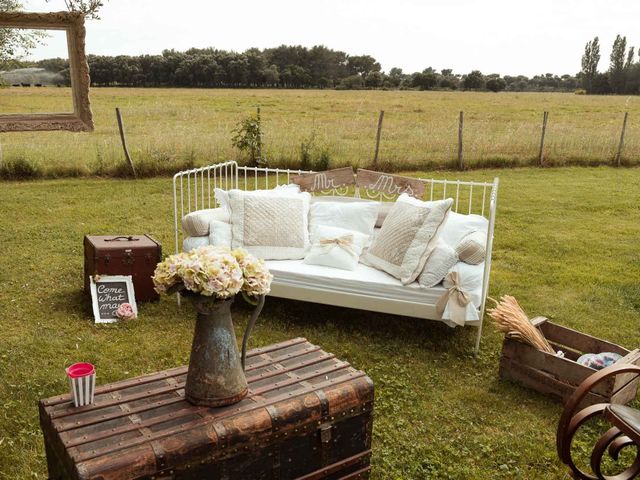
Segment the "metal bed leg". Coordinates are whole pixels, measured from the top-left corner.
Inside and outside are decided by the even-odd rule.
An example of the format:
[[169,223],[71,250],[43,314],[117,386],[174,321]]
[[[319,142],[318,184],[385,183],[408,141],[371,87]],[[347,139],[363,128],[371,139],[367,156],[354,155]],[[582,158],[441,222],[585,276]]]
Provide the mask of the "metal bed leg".
[[482,325],[483,323],[481,319],[481,322],[477,328],[478,330],[476,339],[475,343],[474,352],[473,352],[475,357],[477,357],[479,350],[481,338],[482,330]]

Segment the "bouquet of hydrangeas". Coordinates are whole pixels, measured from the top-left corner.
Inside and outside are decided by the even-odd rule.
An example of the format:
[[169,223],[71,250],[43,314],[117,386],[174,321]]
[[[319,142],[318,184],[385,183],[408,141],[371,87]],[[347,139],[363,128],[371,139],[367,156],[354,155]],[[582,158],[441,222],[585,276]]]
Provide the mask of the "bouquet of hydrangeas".
[[203,246],[188,252],[171,255],[157,265],[153,278],[156,292],[163,294],[169,294],[177,292],[197,294],[222,300],[230,298],[241,292],[247,298],[255,298],[269,293],[272,277],[263,261],[250,254],[246,250],[240,249],[232,250],[227,247],[215,246]]

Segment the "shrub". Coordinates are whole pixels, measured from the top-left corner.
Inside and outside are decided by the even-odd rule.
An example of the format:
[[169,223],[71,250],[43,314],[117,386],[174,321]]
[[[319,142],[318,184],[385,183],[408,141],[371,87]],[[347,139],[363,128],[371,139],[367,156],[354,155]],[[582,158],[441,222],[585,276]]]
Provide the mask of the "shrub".
[[24,158],[19,158],[5,162],[1,167],[0,165],[0,178],[7,180],[17,180],[32,179],[42,177],[42,171],[36,166]]
[[261,157],[261,153],[263,145],[262,139],[263,135],[259,111],[255,114],[250,115],[238,123],[233,131],[232,143],[235,148],[248,155],[251,166],[260,166],[266,164],[266,161]]
[[312,151],[314,147],[315,139],[315,130],[311,135],[302,141],[300,147],[300,168],[303,170],[309,170],[313,169]]
[[330,154],[326,148],[323,148],[320,152],[319,156],[315,163],[314,171],[321,171],[328,170],[331,160]]

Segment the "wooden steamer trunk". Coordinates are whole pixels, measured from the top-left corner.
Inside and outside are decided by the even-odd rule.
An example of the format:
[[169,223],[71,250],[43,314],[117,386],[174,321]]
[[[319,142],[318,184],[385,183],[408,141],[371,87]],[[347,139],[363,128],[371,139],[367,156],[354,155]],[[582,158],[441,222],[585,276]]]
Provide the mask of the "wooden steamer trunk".
[[131,275],[134,286],[136,301],[154,301],[159,299],[159,295],[155,292],[152,279],[157,263],[161,261],[161,244],[148,235],[118,236],[100,236],[86,235],[84,239],[84,292],[90,296],[90,276],[99,275]]
[[[565,354],[565,358],[558,357],[517,341],[505,338],[501,354],[499,372],[502,378],[509,379],[538,391],[566,401],[579,385],[597,370],[575,363],[583,353],[615,352],[623,356],[617,363],[626,363],[640,365],[640,349],[630,351],[620,346],[556,324],[543,317],[537,317],[532,321],[542,332],[555,351],[562,350]],[[624,404],[634,399],[637,391],[639,377],[627,374],[608,379],[596,387],[586,398],[582,407],[599,403],[615,403]]]
[[249,351],[246,372],[250,390],[248,397],[235,405],[216,409],[192,406],[184,400],[184,384],[187,368],[183,367],[98,387],[94,405],[77,408],[72,407],[69,394],[40,401],[40,416],[45,442],[50,479],[119,479],[177,479],[240,480],[294,479],[305,480],[327,479],[342,480],[368,478],[374,395],[372,382],[367,376],[301,338]]

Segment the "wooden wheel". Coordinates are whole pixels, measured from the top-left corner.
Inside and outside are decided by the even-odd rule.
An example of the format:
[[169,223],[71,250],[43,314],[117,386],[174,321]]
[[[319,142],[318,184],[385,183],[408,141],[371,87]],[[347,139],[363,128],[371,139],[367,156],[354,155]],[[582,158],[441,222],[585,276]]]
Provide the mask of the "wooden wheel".
[[[573,478],[584,480],[630,480],[640,475],[640,448],[638,443],[640,422],[633,422],[638,414],[636,410],[627,407],[605,403],[596,404],[577,411],[582,401],[595,386],[609,377],[624,374],[631,374],[629,382],[640,375],[640,367],[627,364],[618,364],[606,368],[593,374],[584,381],[568,400],[559,422],[557,434],[557,450],[559,458],[571,469]],[[574,437],[581,426],[590,420],[599,416],[612,424],[611,428],[604,433],[596,443],[591,454],[591,472],[586,472],[577,467],[572,457],[571,448]],[[636,446],[636,453],[634,461],[623,471],[613,476],[605,476],[602,472],[602,464],[607,450],[610,457],[617,460],[622,449],[631,446]]]

